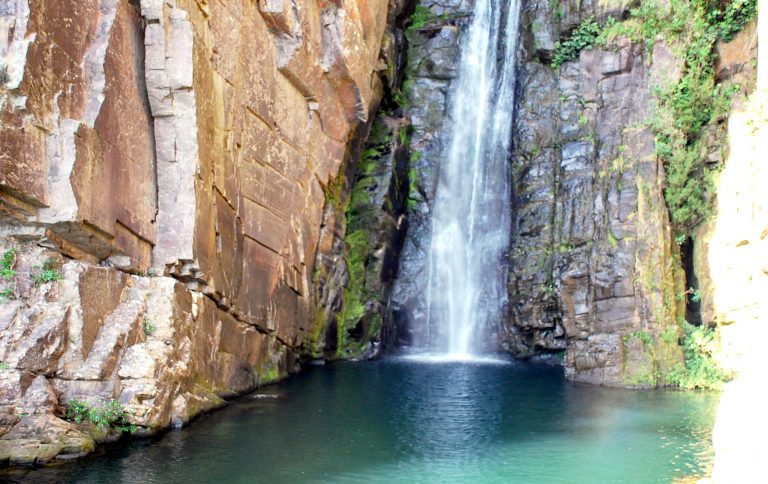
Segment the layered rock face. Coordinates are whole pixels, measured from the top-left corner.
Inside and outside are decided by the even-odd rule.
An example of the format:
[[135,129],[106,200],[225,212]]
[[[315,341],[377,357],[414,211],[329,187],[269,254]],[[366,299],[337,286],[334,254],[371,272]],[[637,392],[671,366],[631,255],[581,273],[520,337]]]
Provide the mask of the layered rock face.
[[[517,219],[511,250],[510,310],[512,317],[504,343],[514,354],[531,355],[543,351],[565,349],[566,374],[574,380],[621,386],[652,386],[666,383],[666,373],[681,358],[677,345],[679,320],[718,326],[726,355],[740,352],[737,333],[756,335],[747,322],[757,320],[760,279],[757,252],[733,250],[761,241],[759,215],[763,203],[745,184],[745,180],[759,180],[762,174],[752,165],[748,141],[740,142],[731,128],[730,145],[739,162],[726,164],[717,189],[717,211],[692,234],[694,242],[673,242],[663,193],[668,181],[654,149],[655,136],[649,128],[657,115],[655,90],[679,81],[683,68],[678,46],[669,45],[657,37],[653,43],[633,43],[620,37],[599,48],[584,50],[576,61],[567,62],[555,71],[546,66],[552,58],[555,40],[592,16],[604,25],[609,16],[624,19],[627,6],[598,4],[561,5],[560,22],[545,21],[558,18],[541,2],[530,2],[526,10],[531,28],[524,32],[515,150],[515,203]],[[731,41],[715,45],[715,79],[748,92],[752,90],[756,41],[754,21]],[[706,128],[699,155],[710,168],[723,163],[725,147],[724,127],[713,121]],[[737,331],[722,325],[735,320],[746,321]],[[686,306],[684,300],[696,288],[697,298]],[[735,99],[736,124],[739,118],[740,94]],[[754,208],[744,210],[745,201]],[[741,258],[745,265],[733,264]]]
[[[654,134],[645,125],[651,113],[653,87],[677,78],[680,67],[668,47],[659,42],[650,53],[641,45],[620,39],[602,49],[585,50],[579,59],[554,70],[549,64],[557,41],[587,17],[622,17],[629,5],[618,3],[609,7],[599,2],[529,2],[523,2],[516,124],[513,136],[514,225],[510,249],[509,320],[501,323],[495,341],[488,342],[489,349],[504,349],[521,358],[566,349],[565,367],[568,377],[577,381],[624,386],[652,386],[663,383],[666,371],[681,360],[676,319],[684,309],[675,299],[684,284],[677,246],[673,244],[662,189],[664,172],[654,153]],[[391,307],[401,343],[406,345],[415,333],[427,327],[422,285],[426,279],[430,225],[430,211],[435,189],[435,176],[446,147],[446,109],[458,55],[458,40],[470,8],[460,2],[421,2],[432,16],[425,26],[409,32],[408,70],[403,88],[410,104],[407,110],[414,128],[410,149],[421,154],[413,160],[419,178],[408,220],[409,227]]]
[[61,267],[62,280],[35,286],[30,277],[36,272],[33,264],[46,254],[39,248],[30,248],[16,254],[17,298],[0,306],[0,343],[6,368],[0,374],[0,391],[3,395],[0,455],[12,464],[43,463],[59,454],[76,455],[93,450],[95,443],[120,436],[89,424],[77,426],[60,420],[61,404],[76,400],[98,407],[104,401],[112,399],[122,402],[132,424],[143,427],[142,433],[185,423],[197,413],[225,404],[223,400],[285,376],[295,369],[297,354],[276,336],[267,334],[219,309],[214,301],[168,277],[141,277],[76,261],[65,262]]
[[[349,153],[349,144],[378,102],[387,77],[386,27],[400,8],[385,1],[332,3],[230,0],[103,0],[73,1],[13,0],[0,7],[0,109],[2,249],[14,274],[2,282],[9,299],[0,308],[2,379],[2,456],[14,463],[45,461],[58,454],[78,454],[92,449],[93,434],[55,418],[70,399],[98,402],[114,398],[124,405],[133,423],[154,430],[186,419],[226,398],[294,372],[298,355],[313,330],[312,272],[319,246],[327,190]],[[31,283],[45,269],[59,274],[61,281]],[[74,444],[60,445],[64,434],[72,436]]]
[[528,29],[523,31],[514,166],[516,186],[514,200],[516,217],[510,256],[510,321],[502,341],[514,354],[526,356],[543,351],[565,349],[566,374],[573,380],[611,385],[652,386],[664,382],[664,373],[681,358],[677,343],[677,316],[685,314],[674,296],[684,290],[677,246],[673,244],[662,189],[664,172],[654,152],[654,135],[647,124],[651,116],[653,88],[677,79],[680,67],[666,44],[658,41],[651,50],[621,38],[601,48],[582,51],[578,60],[565,63],[555,71],[547,64],[558,38],[587,18],[621,17],[625,7],[582,2],[579,7],[568,2],[559,18],[548,2],[529,2],[525,11]]

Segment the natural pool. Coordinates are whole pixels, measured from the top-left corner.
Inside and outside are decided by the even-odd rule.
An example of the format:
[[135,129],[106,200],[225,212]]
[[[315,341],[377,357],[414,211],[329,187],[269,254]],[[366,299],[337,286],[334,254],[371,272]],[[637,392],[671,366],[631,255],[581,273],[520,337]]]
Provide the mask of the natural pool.
[[719,395],[668,391],[634,391],[578,385],[566,382],[559,367],[524,364],[420,363],[396,359],[364,363],[341,363],[313,368],[283,383],[255,392],[224,409],[201,418],[183,430],[170,432],[153,441],[137,441],[79,461],[51,468],[2,476],[33,482],[134,483],[262,482],[267,483],[423,482],[528,483],[669,482],[679,477],[705,475],[712,460],[710,437]]

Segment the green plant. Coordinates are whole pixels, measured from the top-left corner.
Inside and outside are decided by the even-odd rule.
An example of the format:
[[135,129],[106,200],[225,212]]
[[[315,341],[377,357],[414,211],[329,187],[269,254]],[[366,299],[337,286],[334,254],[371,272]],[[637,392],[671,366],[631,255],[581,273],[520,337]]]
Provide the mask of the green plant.
[[691,297],[691,301],[694,303],[699,303],[701,300],[701,295],[700,290],[696,289],[694,289],[692,294]]
[[10,365],[7,363],[3,361],[0,361],[0,370],[6,370],[10,369]]
[[670,345],[678,344],[679,335],[676,326],[672,325],[667,327],[662,333],[660,338],[664,342]]
[[663,30],[665,17],[669,12],[669,8],[651,0],[645,0],[637,7],[630,11],[630,15],[628,20],[620,22],[611,17],[607,19],[599,36],[596,43],[600,45],[605,45],[618,37],[626,37],[635,42],[644,41],[648,48],[652,47],[657,35]]
[[757,15],[757,0],[733,0],[726,5],[725,10],[714,10],[710,12],[711,17],[710,22],[716,25],[720,38],[727,42],[731,40],[735,34],[739,32],[747,23]]
[[13,267],[15,260],[16,249],[12,248],[4,252],[0,261],[0,277],[7,281],[11,280],[16,276],[16,272]]
[[669,373],[669,381],[671,385],[686,389],[718,389],[733,376],[719,366],[713,356],[717,348],[717,343],[714,329],[703,326],[696,326],[683,322],[684,336],[681,343],[685,363],[674,366]]
[[135,431],[137,427],[128,421],[128,415],[123,406],[119,401],[112,399],[99,405],[95,406],[83,401],[72,399],[67,405],[66,419],[78,423],[87,421],[92,423],[101,429],[115,428],[122,432],[131,433]]
[[690,294],[690,301],[694,303],[699,303],[701,300],[701,293],[699,289],[695,289],[691,287],[685,291],[681,293],[675,295],[676,301],[683,301]]
[[403,109],[409,109],[410,105],[407,94],[398,89],[392,91],[392,100],[399,106]]
[[633,337],[637,339],[647,346],[653,344],[653,339],[650,333],[643,330],[642,330],[631,333],[629,336]]
[[399,140],[401,146],[408,146],[410,142],[410,136],[407,129],[404,128],[399,130],[398,136]]
[[[656,154],[664,164],[666,175],[664,193],[673,226],[683,241],[693,228],[708,216],[711,211],[714,189],[711,171],[703,161],[702,152],[704,133],[716,129],[729,109],[731,98],[737,88],[717,84],[714,73],[715,52],[714,47],[718,39],[727,41],[757,14],[757,0],[736,0],[729,2],[716,2],[708,0],[671,0],[661,3],[654,0],[642,0],[637,7],[632,9],[627,20],[619,22],[607,20],[595,43],[603,45],[622,35],[635,42],[644,41],[649,51],[659,35],[663,36],[667,44],[677,49],[676,55],[684,61],[685,68],[680,79],[671,85],[657,89],[655,114],[651,124],[656,136]],[[581,43],[588,43],[588,37]]]
[[[2,258],[0,258],[0,279],[7,281],[12,281],[17,274],[13,267],[15,260],[16,248],[11,248],[3,253]],[[0,291],[0,302],[4,302],[14,296],[15,286],[14,282],[11,282],[8,286]]]
[[672,222],[678,234],[686,235],[710,214],[715,184],[702,156],[704,133],[715,128],[729,110],[731,98],[738,88],[716,84],[714,69],[715,54],[714,47],[718,39],[728,40],[756,14],[756,0],[735,0],[725,5],[705,0],[671,0],[668,7],[659,9],[656,1],[645,0],[630,14],[638,34],[650,45],[660,33],[668,40],[677,41],[679,53],[685,63],[685,69],[681,78],[672,85],[657,91],[657,112],[652,126],[656,134],[656,154],[663,161],[667,176],[665,182],[664,193]]
[[0,302],[3,302],[13,297],[14,293],[14,288],[12,287],[7,287],[7,288],[0,290]]
[[418,171],[412,167],[408,171],[408,179],[409,187],[407,205],[407,209],[413,209],[417,206],[420,188],[420,184]]
[[150,336],[154,334],[156,330],[156,328],[152,321],[150,320],[146,317],[144,317],[143,320],[143,331],[146,336]]
[[573,60],[577,58],[581,50],[591,47],[595,45],[601,32],[601,26],[595,21],[594,17],[590,17],[577,26],[567,39],[556,44],[552,60],[552,67],[557,69],[565,62]]
[[425,27],[428,23],[434,19],[434,16],[429,8],[421,5],[417,5],[414,10],[409,19],[407,30],[419,30]]
[[337,333],[338,343],[338,348],[345,348],[347,332],[341,329],[352,328],[365,314],[365,303],[371,296],[366,290],[365,284],[366,274],[366,267],[370,250],[367,229],[359,228],[351,232],[348,230],[345,237],[346,249],[345,260],[349,275],[349,282],[343,294],[344,305],[340,320],[342,325]]
[[77,423],[88,420],[89,415],[90,405],[77,399],[73,399],[68,402],[66,418]]
[[40,266],[35,267],[38,271],[31,276],[36,286],[46,283],[53,282],[63,279],[63,276],[58,267],[58,263],[53,259],[48,259]]
[[[337,178],[339,184],[337,188],[326,189],[326,196],[339,210],[343,210],[346,222],[343,255],[348,277],[342,295],[342,304],[329,310],[318,310],[313,328],[319,329],[309,338],[314,346],[319,340],[321,331],[325,331],[332,322],[336,327],[334,342],[326,341],[327,346],[333,347],[336,355],[350,356],[362,351],[364,344],[378,329],[375,317],[361,321],[366,314],[368,303],[378,296],[365,286],[369,271],[368,262],[371,252],[369,233],[378,223],[377,215],[381,201],[375,200],[373,196],[378,185],[378,171],[387,168],[387,164],[382,162],[383,158],[391,154],[393,148],[398,149],[394,142],[409,144],[407,127],[398,127],[397,132],[381,117],[377,117],[373,122],[365,147],[357,160],[353,160],[350,168]],[[356,328],[362,328],[367,334],[349,337]],[[388,197],[384,202],[384,207],[393,207]],[[345,190],[350,190],[349,197],[345,197]],[[400,182],[396,174],[394,183]]]

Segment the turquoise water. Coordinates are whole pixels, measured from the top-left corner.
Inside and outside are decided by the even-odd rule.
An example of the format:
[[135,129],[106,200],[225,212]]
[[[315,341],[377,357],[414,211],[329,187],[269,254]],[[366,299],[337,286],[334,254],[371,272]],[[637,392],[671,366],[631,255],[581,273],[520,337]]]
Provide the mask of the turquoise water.
[[172,431],[153,441],[137,441],[76,462],[53,468],[15,474],[16,478],[38,482],[200,483],[204,482],[325,483],[369,482],[482,483],[546,483],[667,482],[680,477],[706,474],[712,459],[710,439],[718,395],[664,391],[633,391],[577,385],[564,381],[561,368],[523,364],[415,363],[396,359],[365,363],[343,363],[314,368],[282,384],[260,390],[215,413],[205,416],[181,431]]

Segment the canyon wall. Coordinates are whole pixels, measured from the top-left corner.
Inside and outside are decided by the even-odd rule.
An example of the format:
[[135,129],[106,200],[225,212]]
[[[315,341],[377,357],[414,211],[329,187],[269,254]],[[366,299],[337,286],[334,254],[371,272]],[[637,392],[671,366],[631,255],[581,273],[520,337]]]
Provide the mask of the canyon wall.
[[752,23],[730,42],[719,46],[719,76],[749,86],[750,96],[737,96],[732,104],[727,123],[728,142],[724,149],[724,162],[717,180],[717,198],[712,216],[696,230],[692,246],[693,275],[701,292],[700,317],[703,324],[717,325],[720,339],[720,346],[717,356],[723,368],[737,372],[760,367],[762,363],[751,360],[759,354],[759,342],[765,333],[765,326],[762,322],[768,314],[762,298],[768,282],[768,245],[768,220],[765,215],[768,207],[764,184],[768,177],[764,164],[760,162],[761,135],[765,129],[765,87],[755,86],[755,60],[757,56],[758,39],[757,24]]
[[[653,15],[629,9],[646,7],[628,2],[568,2],[557,5],[534,1],[527,4],[521,64],[514,163],[516,223],[511,247],[510,322],[502,344],[518,355],[533,355],[541,351],[565,349],[566,375],[574,381],[640,387],[675,384],[673,374],[680,368],[684,321],[715,327],[725,346],[730,345],[726,318],[713,316],[713,304],[723,311],[728,303],[752,312],[760,285],[730,284],[724,274],[746,280],[756,271],[734,266],[734,255],[708,250],[713,225],[735,246],[748,244],[731,240],[740,232],[721,228],[739,221],[740,231],[751,231],[748,239],[759,240],[759,214],[742,206],[745,179],[760,180],[759,173],[748,175],[724,163],[724,153],[748,149],[732,134],[725,138],[726,114],[707,104],[692,111],[710,110],[701,135],[691,130],[686,141],[697,148],[700,171],[689,173],[686,189],[697,183],[704,188],[706,177],[716,178],[725,166],[716,189],[704,196],[716,199],[716,210],[693,230],[670,221],[669,197],[673,181],[661,159],[659,142],[668,125],[679,126],[681,114],[667,118],[662,94],[681,80],[694,57],[686,44],[685,34],[669,33],[642,39],[642,28],[653,28]],[[754,86],[756,51],[755,22],[750,22],[730,41],[718,40],[711,55],[716,85],[702,88],[713,98],[728,90],[736,110]],[[618,35],[609,35],[579,53],[577,58],[552,69],[559,42],[593,20],[602,34],[616,23]],[[622,35],[621,23],[642,23],[640,34]],[[731,319],[755,319],[732,314]],[[717,33],[734,26],[717,26]],[[735,290],[740,296],[725,301]]]
[[[638,2],[548,2],[532,0],[522,3],[516,118],[511,155],[514,217],[509,256],[509,319],[501,322],[487,348],[527,358],[564,352],[565,376],[576,381],[616,386],[651,387],[674,384],[669,375],[684,365],[680,342],[684,336],[684,319],[699,323],[689,309],[695,278],[691,253],[692,242],[680,242],[680,231],[674,230],[664,194],[669,181],[656,146],[659,123],[671,122],[660,116],[658,91],[678,82],[686,71],[680,39],[656,36],[650,40],[631,35],[616,35],[591,43],[558,66],[553,63],[561,44],[582,26],[593,21],[598,34],[615,24],[651,21],[632,12]],[[403,111],[413,127],[411,167],[416,176],[410,195],[408,231],[390,304],[399,342],[407,346],[420,331],[428,331],[424,297],[436,173],[447,146],[446,127],[451,123],[446,108],[458,58],[458,43],[472,9],[462,1],[424,1],[425,20],[407,29],[409,44],[403,94]],[[716,78],[750,90],[752,52],[740,47],[751,26],[731,42],[717,44]],[[723,140],[715,123],[702,144],[708,171],[721,164]]]
[[[315,330],[314,267],[319,252],[330,251],[321,241],[321,227],[328,230],[326,194],[368,123],[389,79],[393,43],[388,29],[402,5],[385,1],[181,0],[13,0],[0,6],[0,248],[6,260],[0,309],[0,461],[13,464],[46,462],[58,455],[77,455],[93,450],[93,442],[111,438],[100,428],[61,421],[63,406],[73,399],[93,405],[114,399],[122,403],[131,422],[145,433],[182,422],[230,397],[293,373]],[[343,219],[335,231],[345,233]]]
[[[676,317],[680,308],[674,299],[680,280],[677,248],[673,245],[662,190],[663,170],[654,155],[654,134],[643,124],[650,113],[652,85],[679,74],[679,69],[667,47],[661,43],[653,49],[653,63],[643,46],[623,39],[601,49],[584,50],[579,59],[554,70],[549,64],[558,39],[588,17],[622,16],[629,5],[604,6],[603,2],[523,2],[516,121],[513,137],[514,224],[510,251],[509,320],[500,325],[488,347],[525,357],[566,349],[565,367],[568,377],[577,381],[626,386],[653,386],[663,382],[662,374],[682,358],[677,342]],[[444,126],[457,120],[446,120],[446,105],[458,58],[458,39],[470,10],[463,2],[421,2],[433,15],[424,27],[411,31],[407,75],[403,88],[408,97],[408,113],[414,129],[410,149],[421,154],[413,163],[419,177],[409,215],[409,229],[391,305],[400,340],[405,344],[426,327],[422,285],[426,278],[431,208],[434,197],[437,166],[447,146]],[[674,331],[666,340],[661,335]]]
[[[651,47],[620,37],[598,48],[583,50],[577,58],[553,69],[550,64],[558,39],[587,19],[622,18],[628,5],[606,6],[605,2],[570,2],[555,7],[551,2],[529,2],[526,11],[528,30],[524,31],[514,155],[516,221],[511,249],[510,318],[502,343],[517,355],[531,355],[543,350],[565,350],[566,374],[575,381],[626,386],[653,386],[663,383],[666,372],[683,358],[678,347],[678,316],[685,314],[674,296],[683,291],[678,247],[674,244],[663,194],[664,170],[655,153],[655,135],[648,124],[653,108],[653,89],[680,77],[681,64],[662,40]],[[554,8],[561,9],[562,15],[555,15]]]
[[[719,406],[713,437],[715,456],[712,482],[754,482],[759,481],[768,450],[762,437],[768,429],[768,420],[763,410],[768,403],[764,382],[768,364],[760,343],[768,336],[768,306],[764,298],[768,285],[768,193],[764,188],[768,178],[764,160],[765,142],[763,137],[768,129],[768,81],[765,65],[768,49],[761,49],[757,55],[758,34],[765,40],[768,29],[768,17],[760,17],[757,23],[744,30],[728,45],[721,46],[721,65],[739,67],[727,73],[735,78],[753,79],[754,58],[759,57],[756,89],[750,96],[738,98],[732,107],[727,125],[729,141],[727,155],[717,185],[716,216],[699,228],[693,251],[697,279],[702,291],[701,317],[704,323],[717,324],[720,344],[716,356],[722,366],[734,372],[737,377],[726,385]],[[765,12],[768,4],[761,0],[760,6]]]
[[[408,345],[419,331],[428,331],[423,293],[437,171],[447,147],[447,105],[471,4],[461,0],[427,0],[405,7],[401,1],[174,0],[13,0],[0,6],[0,299],[0,463],[29,464],[85,454],[98,442],[119,437],[119,430],[62,419],[72,399],[93,406],[115,399],[141,435],[179,424],[233,397],[297,371],[300,360],[370,357],[384,346]],[[633,2],[523,1],[512,167],[514,221],[509,255],[509,318],[495,328],[486,348],[525,358],[564,352],[565,376],[578,382],[648,388],[669,383],[669,371],[682,363],[680,320],[691,316],[684,300],[694,275],[702,291],[701,320],[722,325],[723,364],[734,367],[764,313],[758,297],[765,268],[750,262],[762,254],[760,171],[752,141],[735,144],[719,185],[718,216],[698,229],[693,243],[676,244],[664,196],[665,173],[648,120],[654,116],[655,88],[680,79],[684,66],[671,42],[634,40],[622,35],[581,51],[576,58],[553,67],[557,44],[588,19],[624,21]],[[718,79],[750,83],[755,28],[719,48]],[[764,114],[763,103],[736,104],[734,138]],[[715,138],[704,153],[716,166],[722,157]],[[752,208],[742,206],[744,176],[756,180],[747,190]]]

